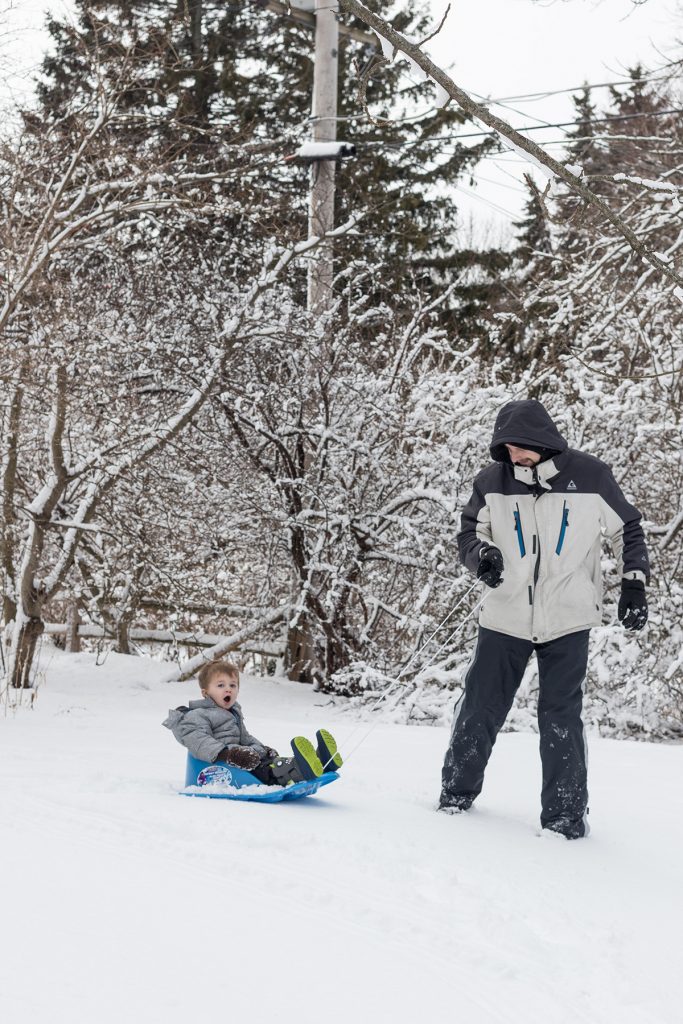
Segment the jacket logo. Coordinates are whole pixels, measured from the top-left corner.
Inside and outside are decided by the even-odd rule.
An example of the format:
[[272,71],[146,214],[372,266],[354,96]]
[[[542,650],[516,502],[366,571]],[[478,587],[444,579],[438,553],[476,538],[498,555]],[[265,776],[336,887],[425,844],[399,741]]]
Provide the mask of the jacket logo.
[[577,490],[577,486],[572,479],[569,483],[567,486],[567,490]]

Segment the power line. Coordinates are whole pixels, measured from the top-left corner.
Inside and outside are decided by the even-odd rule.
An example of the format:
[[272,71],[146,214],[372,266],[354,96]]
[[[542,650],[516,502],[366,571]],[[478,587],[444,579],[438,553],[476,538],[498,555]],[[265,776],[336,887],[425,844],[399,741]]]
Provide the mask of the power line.
[[489,101],[490,104],[515,113],[521,116],[529,118],[530,117],[542,127],[550,127],[549,123],[543,119],[534,116],[525,111],[519,109],[501,101]]
[[570,141],[572,144],[584,142],[600,142],[604,141],[617,142],[621,141],[630,142],[655,142],[662,143],[675,140],[669,140],[656,136],[613,135],[609,134],[603,134],[599,135],[593,135],[573,137],[571,139],[565,138],[554,140],[544,140],[542,144],[543,147],[554,145],[566,146]]
[[[495,99],[480,94],[473,90],[466,90],[472,96],[490,105],[506,106],[506,101],[533,98],[543,98],[564,93],[576,92],[576,89],[561,89],[539,93],[532,93],[519,96],[502,97]],[[671,77],[667,75],[661,76],[602,83],[589,84],[581,87],[587,91],[608,86],[621,85],[663,80]],[[396,119],[390,119],[390,123],[417,122],[443,108],[432,106],[421,112]],[[336,116],[335,121],[354,121],[373,120],[372,115],[362,114]],[[644,115],[618,115],[592,120],[598,123],[619,118],[647,116],[654,116],[658,113],[669,113],[681,111],[662,111]],[[559,127],[584,123],[580,121],[561,123],[550,123],[543,121],[542,127]],[[525,113],[510,107],[506,108],[518,113]],[[529,128],[521,128],[516,130],[535,130],[533,126]],[[483,132],[476,135],[495,134],[494,132]],[[526,114],[538,122],[543,120]],[[467,138],[475,135],[464,135],[459,137]],[[306,120],[311,121],[316,119],[309,116]]]
[[520,211],[514,213],[491,200],[484,197],[472,190],[461,185],[454,186],[454,191],[463,193],[489,207],[497,212],[504,214],[511,219],[520,216]]
[[[489,98],[470,90],[471,94],[491,104],[502,105],[509,101],[541,99],[551,96],[576,92],[591,91],[595,89],[623,85],[632,85],[656,81],[664,81],[670,78],[670,74],[657,74],[653,75],[598,83],[583,83],[579,86],[524,94],[519,94],[494,98]],[[298,21],[314,19],[315,15],[303,10],[289,7],[289,10],[279,12],[283,17]],[[275,8],[285,7],[287,0],[274,0],[271,10]],[[338,4],[321,7],[322,10],[332,10],[341,14]],[[269,0],[251,0],[259,6],[268,7]],[[348,26],[340,23],[340,31],[346,32],[350,31]],[[398,51],[397,56],[399,60],[407,56]],[[340,117],[336,120],[351,120],[351,117]],[[672,62],[671,66],[675,67],[682,62]],[[234,4],[229,4],[230,8],[241,6]],[[359,118],[366,118],[368,115],[359,115]],[[430,108],[426,113],[430,112],[435,108]]]
[[531,93],[502,97],[498,100],[490,99],[487,101],[491,103],[496,103],[500,101],[511,101],[537,99],[542,99],[550,96],[577,92],[590,91],[594,89],[624,85],[631,85],[654,81],[661,81],[669,79],[671,75],[658,75],[607,82],[587,84],[585,83],[576,87],[550,90],[543,92]]
[[[545,140],[541,143],[544,148],[551,146],[561,146],[566,147],[569,143],[574,144],[584,142],[600,142],[604,141],[615,142],[633,142],[663,143],[675,141],[656,136],[618,135],[604,134],[565,138],[554,140]],[[515,163],[529,163],[530,159],[517,152],[506,150],[504,154],[496,153],[495,159],[507,159]],[[440,150],[441,154],[454,156],[458,153],[458,149],[448,147]],[[481,156],[480,163],[493,158],[493,154]],[[667,153],[681,153],[680,145],[676,150],[667,149]]]
[[[665,110],[626,115],[613,115],[600,118],[594,118],[589,121],[585,119],[581,120],[543,125],[521,126],[513,129],[518,132],[545,130],[552,127],[562,128],[567,127],[575,127],[588,124],[601,124],[616,121],[669,115],[683,112],[683,108],[673,108]],[[393,143],[379,140],[361,143],[365,146],[387,146],[393,148],[401,148],[405,146],[417,146],[432,143],[482,137],[491,137],[500,134],[493,130],[461,134],[432,136],[427,138],[399,143]]]
[[507,175],[517,182],[517,186],[510,185],[473,172],[471,178],[476,179],[476,182],[482,181],[499,187],[526,194],[526,190],[514,175],[510,174]]

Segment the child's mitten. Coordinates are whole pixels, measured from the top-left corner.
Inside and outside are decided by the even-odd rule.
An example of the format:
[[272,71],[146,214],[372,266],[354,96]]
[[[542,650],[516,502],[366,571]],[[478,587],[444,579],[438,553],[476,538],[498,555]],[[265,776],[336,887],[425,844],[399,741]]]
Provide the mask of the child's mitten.
[[261,761],[261,757],[258,752],[251,748],[242,746],[232,746],[223,749],[218,756],[218,760],[223,760],[235,767],[241,768],[248,771],[258,766]]
[[273,748],[267,747],[265,749],[264,760],[269,762],[279,757],[278,751]]

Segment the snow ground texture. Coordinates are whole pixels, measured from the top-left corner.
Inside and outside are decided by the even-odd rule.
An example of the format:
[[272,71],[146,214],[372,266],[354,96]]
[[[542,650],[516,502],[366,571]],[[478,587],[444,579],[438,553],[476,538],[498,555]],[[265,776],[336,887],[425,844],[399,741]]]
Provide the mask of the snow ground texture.
[[[180,798],[185,755],[161,723],[168,709],[195,697],[195,683],[161,683],[167,665],[114,655],[97,668],[92,655],[51,654],[46,676],[33,707],[0,717],[0,819],[3,825],[0,883],[0,1012],[4,1023],[193,1024],[197,1021],[316,1024],[446,1022],[525,1024],[678,1024],[683,1018],[681,969],[683,816],[681,812],[682,747],[598,739],[591,741],[591,838],[577,842],[537,837],[539,767],[535,735],[504,734],[494,752],[484,793],[472,813],[450,817],[434,812],[447,730],[379,724],[351,758],[340,781],[304,801],[272,805]],[[251,732],[284,752],[292,735],[326,725],[351,747],[368,725],[357,725],[304,685],[258,678],[243,679],[241,700]]]

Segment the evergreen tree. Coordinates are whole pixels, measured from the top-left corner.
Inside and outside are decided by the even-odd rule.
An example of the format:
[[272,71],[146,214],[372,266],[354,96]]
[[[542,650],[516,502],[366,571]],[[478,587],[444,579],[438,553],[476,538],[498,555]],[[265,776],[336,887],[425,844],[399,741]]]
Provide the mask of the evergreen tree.
[[[633,83],[625,88],[611,87],[609,91],[611,105],[606,111],[598,111],[592,102],[587,88],[579,95],[573,97],[577,125],[568,134],[567,162],[579,166],[594,192],[609,201],[619,199],[621,186],[614,182],[613,176],[621,171],[651,178],[658,177],[662,169],[661,156],[651,142],[666,129],[666,123],[660,123],[660,113],[671,105],[667,90],[659,91],[643,81],[644,70],[639,64],[627,72]],[[597,230],[602,216],[583,200],[567,190],[558,190],[559,200],[556,213],[558,221],[564,225],[564,244],[572,244],[575,232],[581,232],[584,222],[592,224]]]
[[536,188],[529,188],[529,194],[525,204],[523,216],[520,220],[513,222],[513,226],[517,229],[517,244],[515,248],[515,256],[522,267],[529,266],[539,252],[549,254],[552,250],[551,235],[547,211]]
[[[177,0],[173,3],[132,0],[77,0],[78,27],[52,19],[49,26],[55,53],[45,61],[40,97],[45,116],[55,121],[76,97],[89,95],[99,86],[93,67],[119,95],[121,136],[140,153],[151,147],[197,166],[227,157],[229,147],[250,143],[252,156],[244,155],[244,214],[227,218],[221,227],[225,238],[233,240],[236,273],[248,273],[248,262],[239,259],[249,240],[277,237],[280,232],[302,237],[306,229],[310,169],[284,160],[309,134],[313,41],[310,30],[293,19],[267,11],[255,3],[222,3],[217,0]],[[371,210],[363,225],[363,255],[383,269],[365,282],[371,303],[411,301],[413,289],[433,294],[474,265],[491,265],[490,254],[462,253],[456,235],[457,211],[453,186],[493,144],[489,139],[469,148],[441,138],[455,133],[465,118],[456,108],[434,109],[434,89],[411,82],[404,64],[391,64],[371,77],[367,95],[375,123],[358,108],[358,75],[379,57],[365,46],[342,36],[340,57],[339,136],[356,144],[359,157],[339,167],[337,195],[338,222],[361,207]],[[411,0],[396,21],[398,28],[419,36],[428,27],[425,6],[418,0]],[[458,317],[458,329],[467,331],[468,315],[463,316],[463,303],[482,297],[482,274],[474,290],[465,280],[448,317]],[[358,257],[358,238],[348,238],[337,243],[338,267]],[[416,120],[389,120],[416,111],[429,111]],[[222,242],[219,229],[213,243]]]
[[[639,276],[638,261],[613,238],[600,212],[564,186],[556,186],[552,195],[544,198],[537,189],[531,189],[523,219],[516,223],[518,241],[511,273],[506,280],[508,299],[498,340],[515,353],[521,369],[538,357],[555,364],[595,315],[599,294],[592,291],[590,303],[584,287],[574,296],[579,267],[589,272],[591,258],[601,266],[606,295],[615,294],[632,287],[631,270]],[[576,125],[569,131],[565,161],[585,177],[594,192],[619,209],[627,201],[628,218],[641,235],[651,232],[657,220],[652,192],[630,195],[640,179],[651,181],[676,171],[675,141],[675,115],[660,115],[671,106],[670,89],[655,89],[643,80],[643,70],[639,65],[628,72],[632,82],[626,87],[610,89],[610,106],[604,111],[597,108],[588,86],[573,98]],[[605,250],[614,248],[615,260],[605,260]],[[654,251],[665,251],[667,245],[653,241]],[[626,178],[634,179],[629,187]]]

